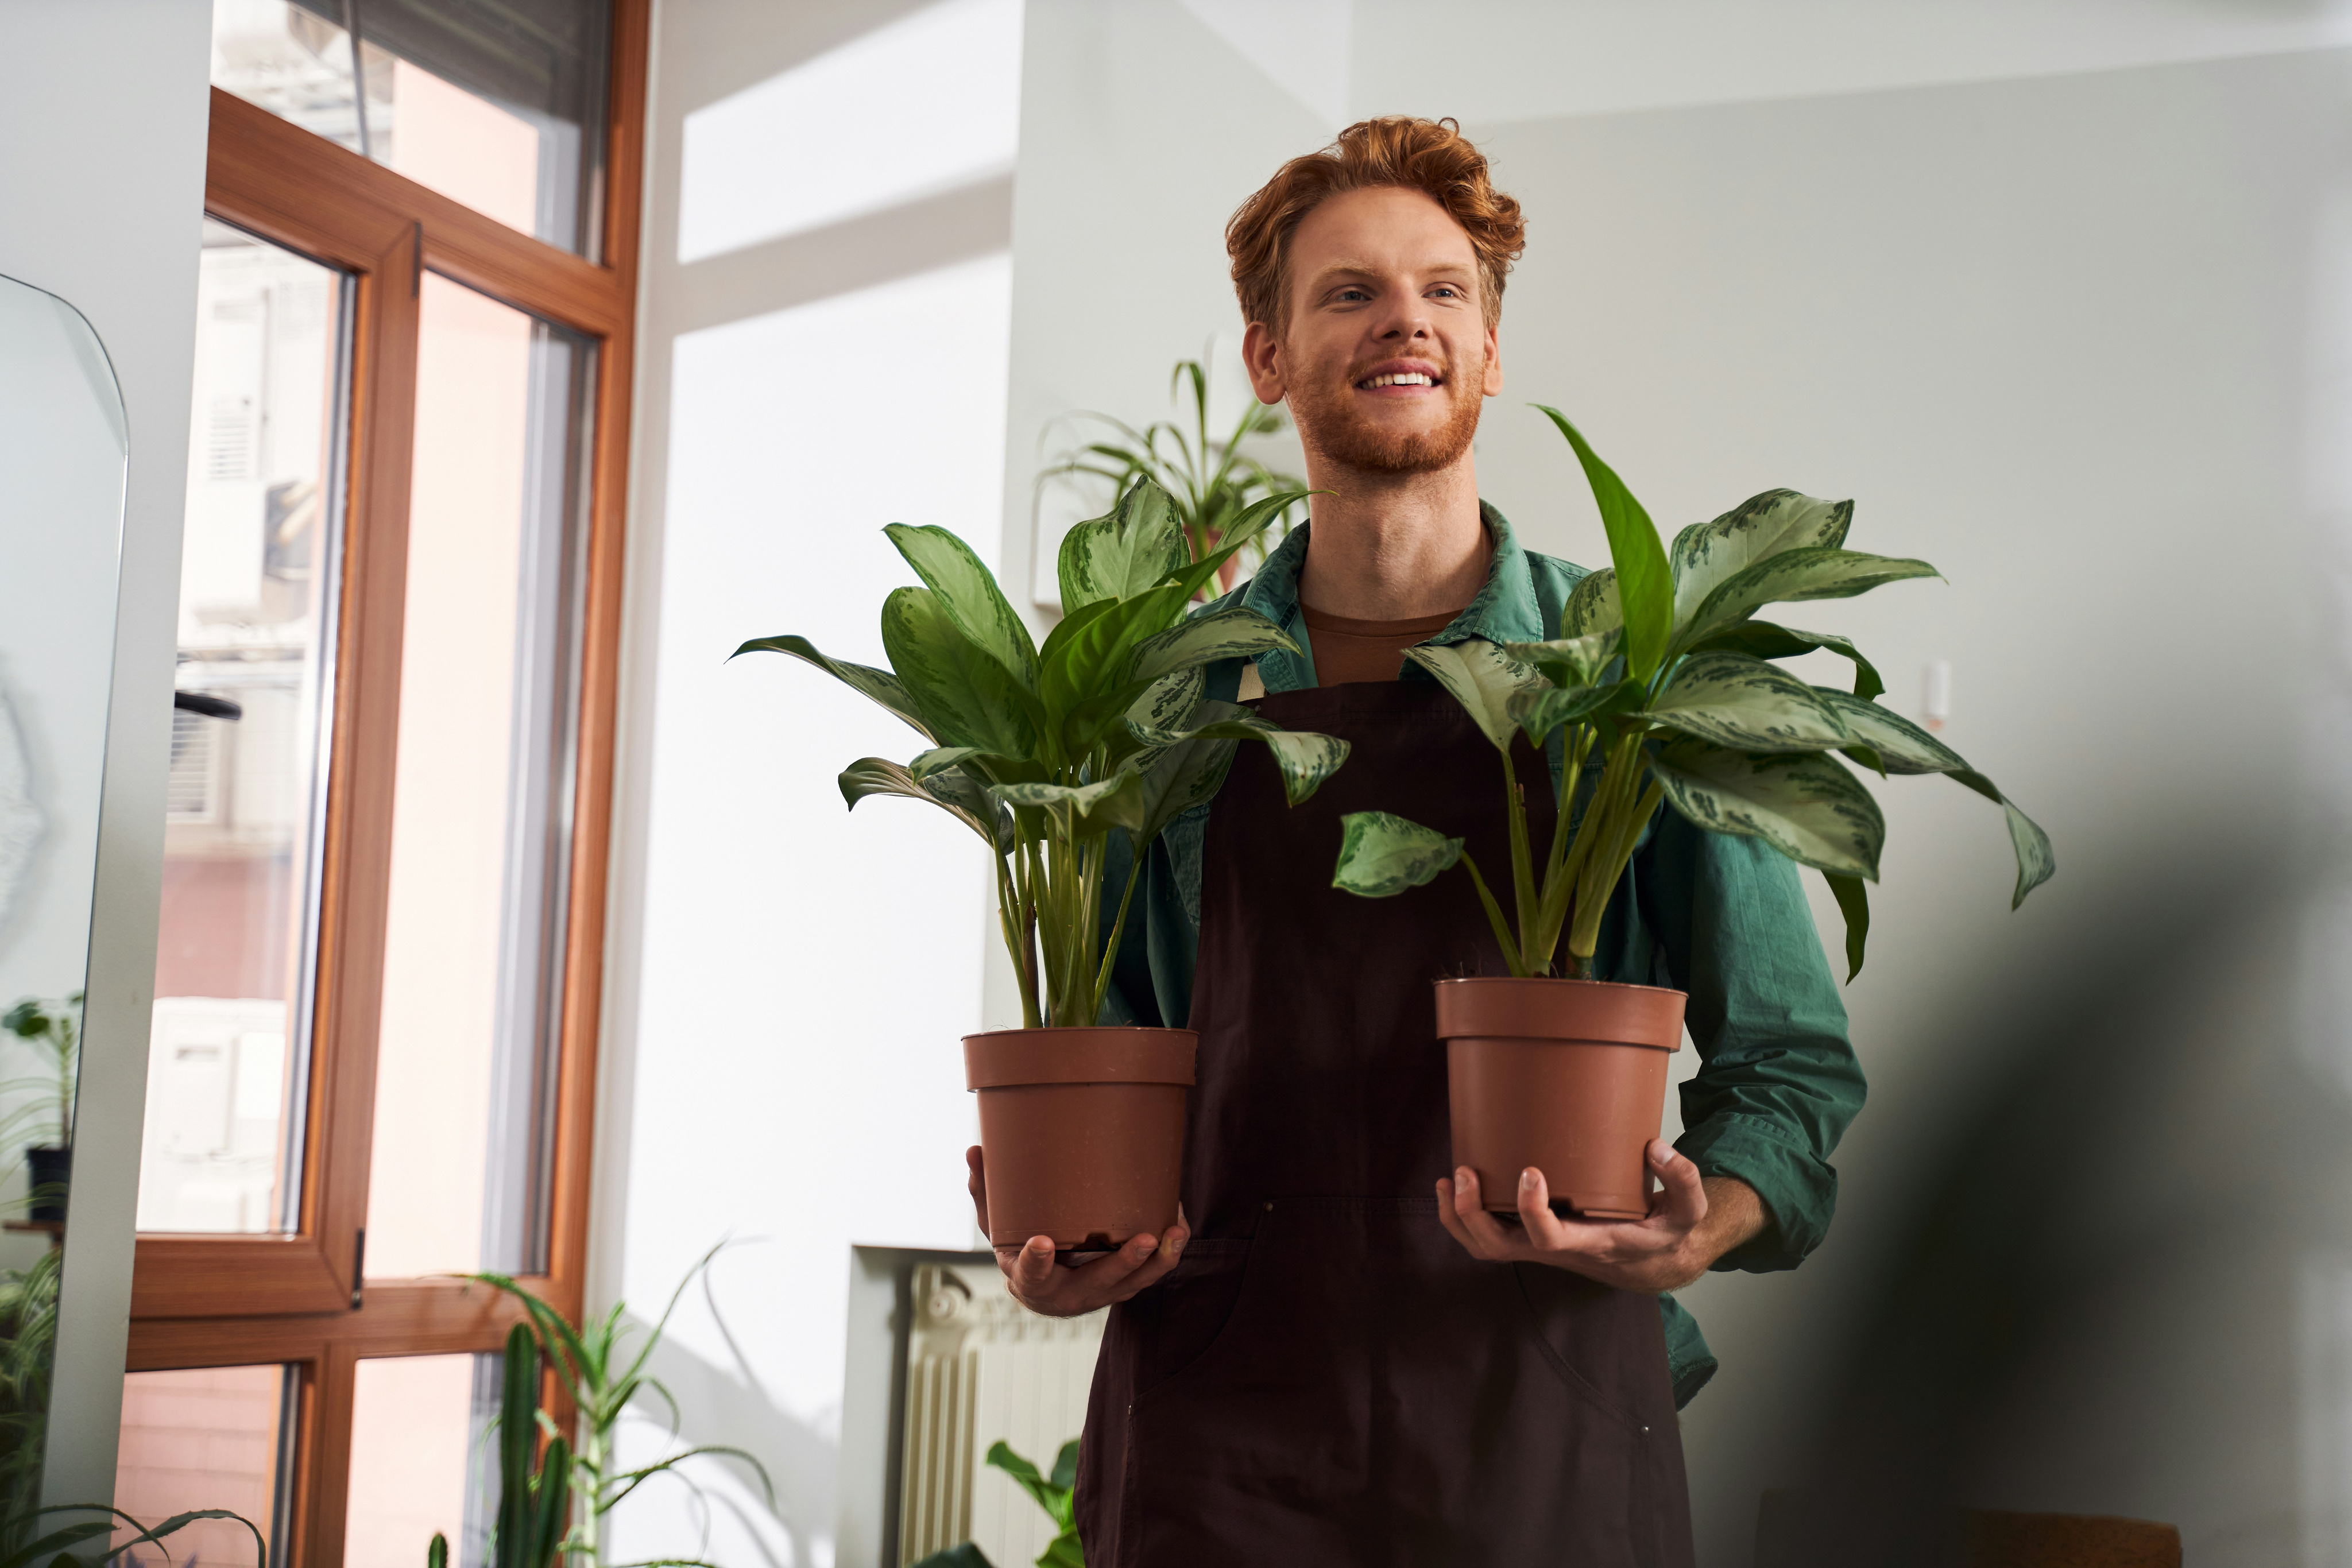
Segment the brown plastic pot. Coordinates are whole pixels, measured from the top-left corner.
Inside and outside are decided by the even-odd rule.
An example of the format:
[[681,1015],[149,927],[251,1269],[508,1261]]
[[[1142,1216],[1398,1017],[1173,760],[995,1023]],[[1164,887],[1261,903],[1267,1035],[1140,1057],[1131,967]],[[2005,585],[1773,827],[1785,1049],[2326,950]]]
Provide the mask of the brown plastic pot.
[[999,1030],[964,1037],[968,1086],[978,1094],[992,1245],[1018,1247],[1037,1234],[1051,1237],[1057,1249],[1112,1249],[1140,1231],[1160,1235],[1177,1219],[1188,1092],[1193,1082],[1197,1032],[1185,1030],[1103,1027]]
[[1437,1032],[1447,1043],[1453,1158],[1476,1173],[1487,1210],[1516,1211],[1518,1177],[1530,1166],[1543,1172],[1553,1207],[1596,1218],[1640,1218],[1647,1213],[1650,1178],[1643,1151],[1660,1131],[1670,1055],[1680,1044],[1686,994],[1664,988],[1572,979],[1486,977],[1436,981]]

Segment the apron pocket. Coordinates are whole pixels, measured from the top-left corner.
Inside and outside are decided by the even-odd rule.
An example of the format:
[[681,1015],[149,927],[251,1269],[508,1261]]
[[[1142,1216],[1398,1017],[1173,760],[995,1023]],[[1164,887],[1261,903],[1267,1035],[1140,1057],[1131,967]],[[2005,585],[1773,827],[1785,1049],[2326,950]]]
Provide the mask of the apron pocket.
[[[1630,1434],[1645,1434],[1649,1426],[1630,1413],[1630,1405],[1612,1398],[1603,1387],[1619,1380],[1612,1374],[1622,1367],[1630,1349],[1637,1357],[1643,1346],[1628,1344],[1619,1326],[1622,1322],[1621,1292],[1568,1270],[1538,1264],[1511,1263],[1528,1333],[1569,1389]],[[1649,1297],[1639,1298],[1654,1319],[1657,1312]]]
[[1255,1242],[1254,1238],[1196,1238],[1189,1242],[1176,1268],[1160,1282],[1127,1303],[1135,1403],[1145,1402],[1205,1364],[1238,1315]]

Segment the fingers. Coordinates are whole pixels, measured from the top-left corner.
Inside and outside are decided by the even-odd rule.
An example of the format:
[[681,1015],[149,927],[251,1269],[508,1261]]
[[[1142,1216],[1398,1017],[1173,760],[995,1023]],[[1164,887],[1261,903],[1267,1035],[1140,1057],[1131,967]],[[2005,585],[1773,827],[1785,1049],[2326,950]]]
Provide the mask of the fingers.
[[1020,1249],[997,1249],[997,1256],[1012,1293],[1027,1308],[1043,1315],[1063,1317],[1078,1315],[1127,1299],[1163,1277],[1178,1264],[1184,1238],[1171,1227],[1169,1244],[1148,1232],[1136,1235],[1113,1252],[1076,1267],[1057,1267],[1055,1246],[1049,1237],[1033,1237]]
[[1517,1210],[1528,1243],[1539,1250],[1559,1250],[1570,1245],[1570,1229],[1551,1210],[1547,1180],[1542,1171],[1531,1166],[1521,1173],[1517,1198]]
[[1467,1166],[1458,1167],[1454,1177],[1451,1208],[1454,1225],[1458,1225],[1465,1244],[1475,1256],[1491,1260],[1511,1260],[1526,1254],[1526,1243],[1508,1235],[1499,1222],[1485,1209],[1477,1174]]
[[1659,1176],[1664,1187],[1647,1222],[1679,1233],[1690,1230],[1703,1219],[1708,1208],[1702,1178],[1695,1165],[1661,1138],[1651,1141],[1647,1154],[1651,1166]]
[[968,1188],[973,1201],[977,1224],[983,1237],[989,1235],[989,1228],[982,1150],[978,1145],[967,1148]]

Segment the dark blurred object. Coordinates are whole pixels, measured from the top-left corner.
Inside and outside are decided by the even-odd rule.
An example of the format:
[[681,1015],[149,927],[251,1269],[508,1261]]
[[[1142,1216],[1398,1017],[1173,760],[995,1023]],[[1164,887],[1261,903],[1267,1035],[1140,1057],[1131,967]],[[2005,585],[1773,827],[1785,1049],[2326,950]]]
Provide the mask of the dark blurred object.
[[176,691],[174,695],[174,709],[218,719],[236,720],[242,718],[242,706],[232,700],[193,692]]
[[[2180,1533],[2175,1526],[2142,1521],[2097,1516],[1967,1510],[1951,1511],[1939,1521],[1919,1568],[2182,1568]],[[1776,1489],[1763,1494],[1758,1520],[1755,1568],[1812,1568],[1841,1554],[1837,1518],[1819,1492]]]
[[[1806,1382],[1818,1391],[1815,1411],[1790,1421],[1795,1450],[1769,1468],[1815,1495],[1822,1525],[1759,1565],[1894,1568],[2011,1561],[1953,1553],[1958,1511],[1989,1503],[2074,1516],[2135,1516],[2173,1521],[2186,1551],[2210,1568],[2340,1561],[2340,1502],[2305,1489],[2309,1458],[2347,1405],[2331,1366],[2348,1365],[2338,1260],[2352,1256],[2352,1096],[2351,897],[2340,874],[2315,852],[2297,870],[2166,848],[2067,911],[2067,922],[1923,1025],[1907,1046],[1918,1073],[1876,1136],[1912,1152],[1908,1169],[1882,1162],[1873,1179],[1889,1197],[1845,1241],[1876,1254],[1845,1318],[1822,1323]],[[2019,1554],[2019,1563],[2105,1560]]]

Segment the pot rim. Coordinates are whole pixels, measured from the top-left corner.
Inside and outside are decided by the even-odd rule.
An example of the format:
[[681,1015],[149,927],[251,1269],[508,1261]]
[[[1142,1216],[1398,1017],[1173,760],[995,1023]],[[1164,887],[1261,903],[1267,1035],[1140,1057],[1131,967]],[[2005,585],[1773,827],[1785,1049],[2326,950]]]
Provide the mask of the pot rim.
[[974,1092],[1040,1085],[1091,1083],[1115,1087],[1154,1085],[1191,1086],[1195,1081],[1198,1031],[1139,1026],[1087,1026],[993,1030],[963,1037],[968,1089]]
[[1432,982],[1434,987],[1461,986],[1571,986],[1667,995],[1687,998],[1688,994],[1676,988],[1558,976],[1515,977],[1507,976],[1441,977]]

